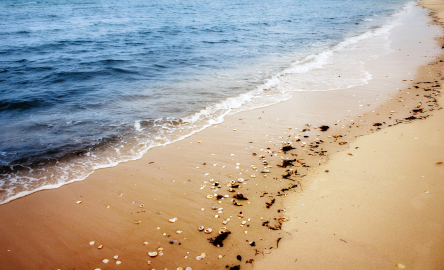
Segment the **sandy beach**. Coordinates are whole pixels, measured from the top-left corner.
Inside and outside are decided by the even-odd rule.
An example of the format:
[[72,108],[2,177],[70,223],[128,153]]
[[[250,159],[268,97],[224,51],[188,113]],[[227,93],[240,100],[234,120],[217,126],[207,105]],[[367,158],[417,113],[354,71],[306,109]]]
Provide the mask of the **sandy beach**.
[[[406,46],[401,32],[393,45],[398,51],[369,65],[374,80],[370,84],[354,89],[326,92],[303,92],[295,94],[291,100],[268,107],[232,115],[223,122],[173,144],[152,149],[141,159],[97,171],[84,181],[73,183],[54,190],[41,191],[0,206],[0,229],[0,257],[3,269],[187,269],[318,269],[444,269],[444,218],[441,214],[444,209],[444,138],[442,134],[444,127],[444,101],[440,93],[443,80],[444,56],[439,54],[444,40],[421,40],[420,32],[425,30],[412,25],[409,31],[418,37],[414,45]],[[434,11],[434,24],[443,25],[444,2],[428,0],[421,4]],[[419,68],[399,61],[424,62]]]

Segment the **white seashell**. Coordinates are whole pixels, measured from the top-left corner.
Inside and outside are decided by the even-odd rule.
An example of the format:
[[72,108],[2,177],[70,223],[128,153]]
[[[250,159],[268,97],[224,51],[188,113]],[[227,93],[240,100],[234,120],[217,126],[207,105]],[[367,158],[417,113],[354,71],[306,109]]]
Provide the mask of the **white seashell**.
[[226,221],[221,222],[225,225],[229,222],[225,220]]
[[221,259],[223,258],[223,255],[218,255],[218,258]]
[[254,178],[255,178],[255,175],[253,174],[249,177]]
[[82,201],[78,201],[75,203],[79,204],[83,202]]
[[213,198],[213,195],[209,194],[211,195],[207,195],[208,200],[209,199]]
[[148,252],[148,255],[151,257],[156,257],[158,254],[159,253],[155,251],[153,252]]
[[116,264],[119,265],[121,264],[121,261],[116,261]]
[[110,261],[107,259],[102,260],[103,263],[108,263]]
[[97,247],[99,248],[97,249],[102,249],[103,247],[103,245],[101,245]]
[[230,183],[231,184],[233,185],[237,183],[236,182],[235,180],[231,180]]
[[144,244],[142,245],[148,245],[150,243],[146,241],[142,243]]
[[207,228],[206,230],[205,228],[205,233],[209,234],[213,231],[212,230],[211,228]]
[[181,230],[177,230],[176,232],[177,234],[181,234],[183,232]]
[[116,254],[113,258],[116,260],[117,260],[119,256],[117,255]]
[[169,219],[170,224],[171,223],[175,223],[178,219],[179,218],[175,217],[171,219]]
[[143,208],[144,206],[144,204],[142,204],[138,207]]
[[93,245],[95,244],[95,241],[92,241],[88,244]]
[[205,229],[204,226],[200,226],[198,229],[199,231],[203,231]]
[[197,261],[198,259],[198,261],[202,259],[202,257],[201,256],[197,256],[196,259]]
[[244,179],[243,178],[239,178],[238,181],[240,183],[244,182]]
[[192,270],[192,268],[188,266],[188,267],[185,268],[185,270]]
[[181,267],[179,267],[175,270],[183,270],[183,268]]
[[241,224],[244,225],[248,222],[245,221],[242,221]]
[[200,256],[203,258],[207,257],[206,256],[206,253],[202,253]]

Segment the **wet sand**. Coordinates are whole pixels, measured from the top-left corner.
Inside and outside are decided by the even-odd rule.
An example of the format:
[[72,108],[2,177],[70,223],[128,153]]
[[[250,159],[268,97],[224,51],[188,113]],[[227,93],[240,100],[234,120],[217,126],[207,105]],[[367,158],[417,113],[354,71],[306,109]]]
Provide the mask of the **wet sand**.
[[[424,57],[423,47],[404,48],[402,39],[398,37],[399,52],[413,57],[388,56],[382,65],[395,67],[390,73],[378,74],[378,66],[371,66],[374,82],[362,87],[335,92],[296,93],[292,100],[262,109],[239,113],[228,118],[221,124],[207,129],[180,142],[150,150],[142,159],[95,172],[88,179],[53,190],[39,192],[0,206],[0,229],[0,259],[5,269],[173,269],[191,267],[195,269],[256,269],[274,268],[287,269],[351,269],[385,269],[396,268],[398,263],[412,269],[437,269],[442,260],[443,239],[442,196],[444,185],[438,180],[444,177],[442,123],[442,111],[439,104],[443,64],[439,59],[419,69],[419,74],[415,77],[415,70],[396,60]],[[221,229],[227,239],[216,239]],[[198,231],[200,225],[212,232]],[[151,257],[148,252],[157,252],[157,256]],[[321,126],[329,126],[325,132]]]

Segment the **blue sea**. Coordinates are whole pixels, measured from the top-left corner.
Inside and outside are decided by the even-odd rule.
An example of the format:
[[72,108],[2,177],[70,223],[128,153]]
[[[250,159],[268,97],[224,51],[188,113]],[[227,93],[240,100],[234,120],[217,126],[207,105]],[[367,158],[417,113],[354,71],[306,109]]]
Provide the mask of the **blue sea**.
[[[270,105],[289,99],[294,91],[330,91],[365,84],[373,77],[363,67],[364,62],[382,56],[390,50],[387,38],[391,31],[414,6],[414,2],[406,0],[274,0],[161,0],[157,1],[139,0],[42,0],[38,1],[0,0],[0,204],[41,189],[56,188],[67,183],[84,179],[98,168],[110,167],[122,162],[139,158],[151,148],[174,142],[222,121],[226,115]],[[337,74],[349,74],[339,80]]]

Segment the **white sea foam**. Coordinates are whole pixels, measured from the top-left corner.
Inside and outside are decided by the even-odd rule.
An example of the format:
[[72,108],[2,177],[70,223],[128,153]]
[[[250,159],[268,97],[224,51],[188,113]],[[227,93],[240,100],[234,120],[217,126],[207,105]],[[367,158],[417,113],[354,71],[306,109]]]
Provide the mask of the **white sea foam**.
[[[412,8],[414,4],[410,4],[405,9],[394,16],[392,21],[381,27],[356,36],[352,36],[333,46],[325,47],[321,50],[297,60],[287,68],[271,76],[259,85],[247,92],[210,105],[181,119],[167,118],[150,121],[150,128],[145,127],[142,120],[134,121],[134,129],[137,133],[135,141],[123,141],[107,149],[101,148],[100,155],[96,155],[94,150],[87,151],[79,157],[69,160],[57,162],[53,167],[32,172],[28,170],[26,174],[11,176],[4,185],[6,192],[2,198],[1,204],[27,195],[37,191],[57,188],[65,184],[83,180],[98,169],[116,166],[120,163],[141,158],[150,149],[179,141],[208,127],[222,122],[226,116],[239,112],[267,106],[290,99],[295,91],[331,91],[366,84],[372,79],[372,75],[365,68],[366,62],[390,52],[390,42],[388,38],[391,30],[399,24],[402,16]],[[23,187],[19,191],[18,186]]]

